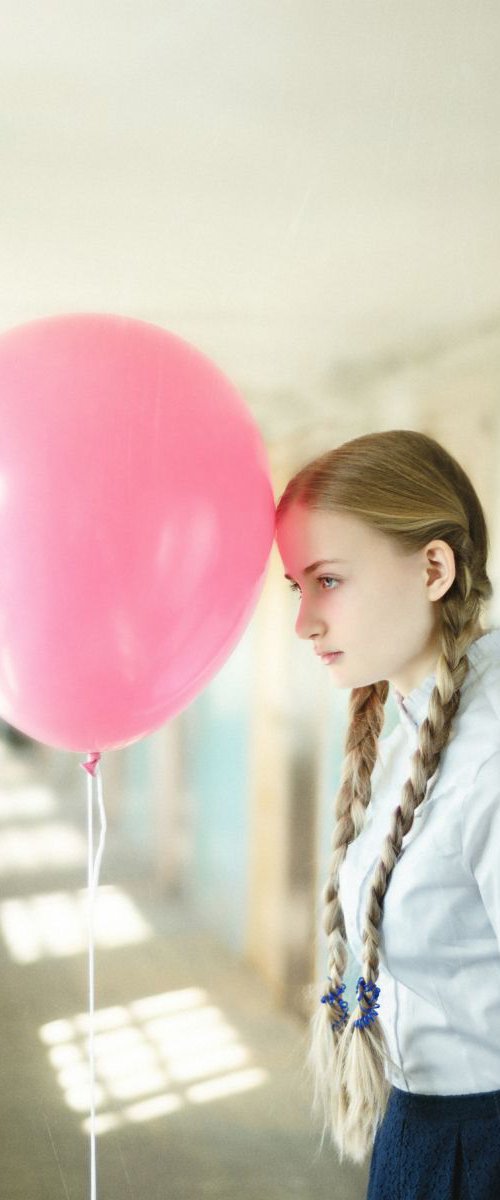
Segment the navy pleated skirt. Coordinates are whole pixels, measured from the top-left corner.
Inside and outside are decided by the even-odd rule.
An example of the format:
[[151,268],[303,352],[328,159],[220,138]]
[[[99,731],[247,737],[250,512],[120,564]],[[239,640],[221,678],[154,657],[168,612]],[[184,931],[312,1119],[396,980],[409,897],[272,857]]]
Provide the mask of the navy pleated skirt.
[[451,1095],[434,1095],[409,1093],[392,1086],[384,1118],[376,1133],[372,1153],[366,1200],[488,1200],[497,1200],[500,1196],[500,1090],[478,1093]]

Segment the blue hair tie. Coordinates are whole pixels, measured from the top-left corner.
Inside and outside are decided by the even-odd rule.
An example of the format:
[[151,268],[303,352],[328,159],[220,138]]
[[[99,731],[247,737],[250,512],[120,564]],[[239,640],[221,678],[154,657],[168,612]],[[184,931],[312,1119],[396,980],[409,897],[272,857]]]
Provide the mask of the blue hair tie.
[[[345,1024],[348,1020],[348,1002],[340,998],[345,989],[346,984],[341,984],[338,988],[334,989],[330,988],[328,992],[321,998],[321,1003],[328,1003],[332,1008],[336,1003],[342,1011],[342,1015],[336,1020],[331,1022],[331,1028],[334,1029]],[[331,980],[331,976],[327,977]]]
[[[363,1028],[370,1024],[377,1018],[380,1005],[376,1002],[380,993],[380,988],[376,986],[374,982],[370,980],[366,983],[363,977],[359,977],[357,983],[357,997],[359,1006],[362,1007],[362,1016],[354,1021],[354,1027]],[[361,1000],[369,1006],[365,1011],[361,1004]]]

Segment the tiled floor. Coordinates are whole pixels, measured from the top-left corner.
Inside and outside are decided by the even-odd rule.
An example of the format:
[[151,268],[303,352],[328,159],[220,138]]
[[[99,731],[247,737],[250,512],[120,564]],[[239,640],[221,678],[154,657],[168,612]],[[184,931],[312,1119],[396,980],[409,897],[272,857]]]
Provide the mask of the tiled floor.
[[[149,881],[121,857],[111,838],[106,847],[96,919],[96,1030],[97,1200],[308,1200],[363,1200],[369,1168],[338,1164],[332,1147],[325,1146],[318,1157],[319,1133],[312,1125],[303,1068],[307,1032],[300,1023],[277,1011],[260,977],[202,930],[193,930],[185,911],[153,894]],[[87,1004],[85,779],[75,755],[74,781],[60,778],[36,752],[26,754],[0,744],[1,1165],[0,1200],[86,1200],[90,1195],[86,1021]]]

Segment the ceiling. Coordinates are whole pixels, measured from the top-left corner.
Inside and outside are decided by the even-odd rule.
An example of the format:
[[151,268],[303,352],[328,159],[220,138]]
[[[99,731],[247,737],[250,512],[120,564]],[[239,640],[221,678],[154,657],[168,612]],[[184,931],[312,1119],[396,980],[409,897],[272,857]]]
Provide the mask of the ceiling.
[[3,0],[0,45],[2,185],[0,195],[0,328],[62,311],[114,311],[161,324],[197,345],[224,369],[247,396],[268,439],[323,414],[332,389],[392,362],[500,327],[499,215],[500,183],[500,10],[494,0],[349,0],[212,0],[43,0]]

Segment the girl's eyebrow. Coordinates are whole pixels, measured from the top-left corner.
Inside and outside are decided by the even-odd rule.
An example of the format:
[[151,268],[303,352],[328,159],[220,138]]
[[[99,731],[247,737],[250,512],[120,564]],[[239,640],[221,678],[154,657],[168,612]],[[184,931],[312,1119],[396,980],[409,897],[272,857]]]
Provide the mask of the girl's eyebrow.
[[[304,570],[304,575],[307,575],[316,569],[324,565],[329,565],[333,563],[346,563],[349,561],[344,559],[336,558],[337,559],[323,560],[319,560],[311,564],[306,568]],[[293,581],[291,576],[285,574],[284,577],[285,579]]]

